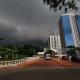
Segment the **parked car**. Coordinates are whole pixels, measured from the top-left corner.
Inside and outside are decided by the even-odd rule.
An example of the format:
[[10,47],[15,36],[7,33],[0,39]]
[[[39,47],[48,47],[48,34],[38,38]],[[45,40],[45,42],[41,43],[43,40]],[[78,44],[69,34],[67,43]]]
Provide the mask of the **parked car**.
[[46,54],[45,57],[46,60],[51,60],[51,55],[50,54]]
[[68,60],[70,58],[67,56],[62,56],[63,61],[64,60]]
[[71,59],[72,61],[76,62],[80,62],[80,58],[76,56],[72,56]]

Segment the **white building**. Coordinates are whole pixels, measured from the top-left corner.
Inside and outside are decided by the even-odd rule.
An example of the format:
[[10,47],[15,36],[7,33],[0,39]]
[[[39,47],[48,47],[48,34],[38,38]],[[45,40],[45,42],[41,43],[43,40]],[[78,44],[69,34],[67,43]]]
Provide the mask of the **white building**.
[[60,35],[59,34],[55,34],[49,37],[49,45],[50,49],[57,53],[58,55],[62,54],[61,47]]

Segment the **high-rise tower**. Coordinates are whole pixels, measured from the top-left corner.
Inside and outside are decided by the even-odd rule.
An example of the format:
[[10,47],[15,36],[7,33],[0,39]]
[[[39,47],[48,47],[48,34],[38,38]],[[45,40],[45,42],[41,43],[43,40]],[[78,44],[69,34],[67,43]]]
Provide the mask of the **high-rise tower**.
[[62,14],[59,21],[59,26],[61,41],[61,46],[63,50],[63,53],[66,53],[64,52],[66,48],[67,47],[72,46],[76,47],[80,47],[80,15],[77,15],[73,13],[69,13],[65,14]]

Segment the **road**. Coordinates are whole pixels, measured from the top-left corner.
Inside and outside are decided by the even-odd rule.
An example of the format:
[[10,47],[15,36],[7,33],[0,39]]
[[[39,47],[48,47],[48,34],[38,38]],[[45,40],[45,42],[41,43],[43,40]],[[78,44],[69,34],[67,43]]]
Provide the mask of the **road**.
[[[80,68],[80,63],[74,63],[69,61],[59,60],[58,59],[46,60],[42,58],[41,58],[39,59],[38,59],[34,61],[28,62],[28,63],[26,62],[25,64],[17,65],[17,68],[13,69],[15,68],[4,70],[6,71],[1,71],[0,74],[0,80],[55,80],[53,79],[58,80],[79,80],[80,78],[80,70],[79,66]],[[77,67],[74,66],[78,65],[77,66]]]
[[28,68],[24,68],[22,69],[18,70],[20,69],[8,72],[4,72],[0,73],[0,80],[79,80],[80,78],[80,69],[44,69],[46,68],[40,69]]
[[36,68],[34,67],[41,68],[79,68],[80,67],[80,63],[78,63],[72,62],[68,60],[64,60],[56,58],[50,59],[52,60],[47,60],[43,58],[40,58],[40,59],[33,61],[31,61],[31,62],[19,65],[17,66],[24,67],[30,67],[28,68],[32,67]]

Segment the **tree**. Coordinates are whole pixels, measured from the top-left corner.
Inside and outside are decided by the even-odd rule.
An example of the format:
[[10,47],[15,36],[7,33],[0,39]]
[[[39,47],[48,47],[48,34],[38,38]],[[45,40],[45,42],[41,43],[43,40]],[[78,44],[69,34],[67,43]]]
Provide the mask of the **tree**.
[[34,47],[30,45],[24,45],[20,51],[18,51],[23,53],[23,55],[32,56],[33,56],[35,51],[35,47]]
[[75,48],[69,48],[67,51],[67,56],[75,56],[76,55]]
[[76,47],[75,50],[76,52],[76,56],[80,56],[80,47]]
[[52,58],[52,55],[58,54],[56,53],[52,50],[48,49],[44,54],[44,58],[46,55],[46,54],[50,54]]
[[64,7],[65,12],[67,12],[68,9],[78,10],[78,7],[76,5],[76,1],[74,0],[43,0],[43,3],[49,5],[50,6],[50,10],[53,9],[54,11],[54,12],[58,10],[60,10]]
[[76,62],[80,62],[80,48],[78,47],[76,47],[75,50],[75,55],[72,55],[71,60]]

